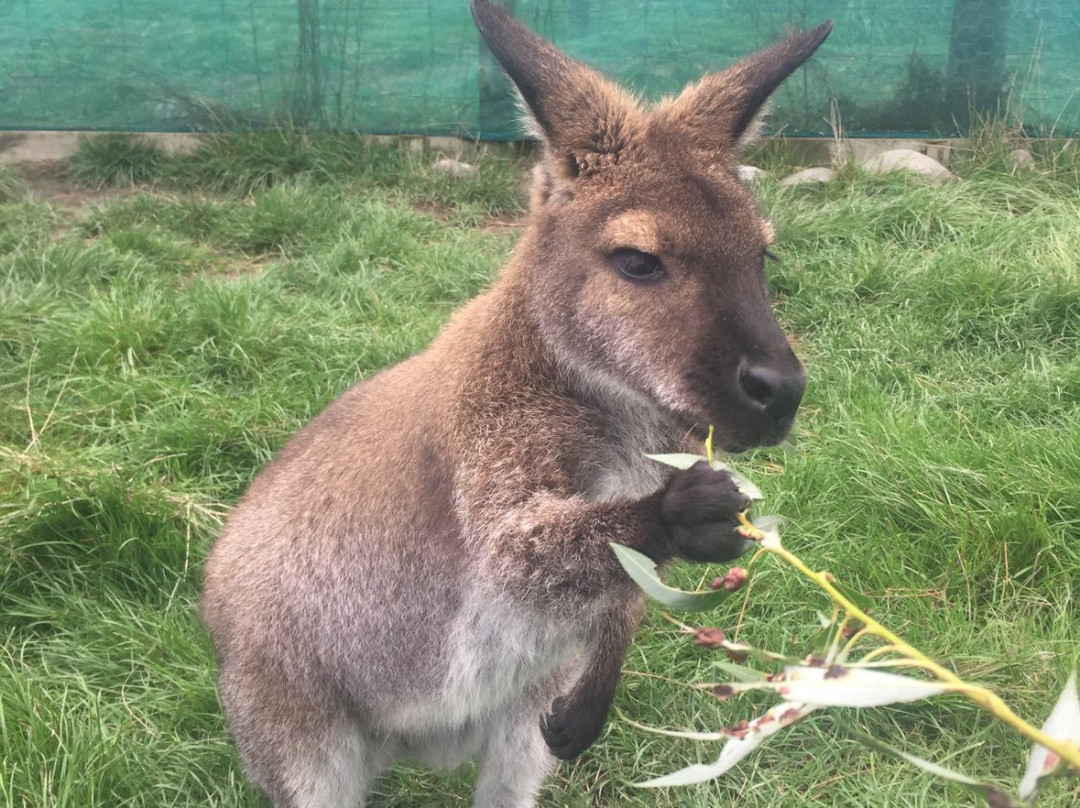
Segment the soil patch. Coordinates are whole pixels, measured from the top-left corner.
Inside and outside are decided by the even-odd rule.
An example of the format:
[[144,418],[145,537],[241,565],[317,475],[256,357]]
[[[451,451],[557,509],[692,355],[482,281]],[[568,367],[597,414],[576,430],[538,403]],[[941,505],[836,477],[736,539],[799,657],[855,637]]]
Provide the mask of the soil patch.
[[51,233],[56,240],[74,232],[76,224],[87,214],[93,205],[148,192],[147,186],[110,187],[95,188],[73,182],[66,174],[64,161],[43,161],[18,164],[12,167],[26,185],[28,200],[36,202],[42,202],[52,206],[56,215],[56,225]]

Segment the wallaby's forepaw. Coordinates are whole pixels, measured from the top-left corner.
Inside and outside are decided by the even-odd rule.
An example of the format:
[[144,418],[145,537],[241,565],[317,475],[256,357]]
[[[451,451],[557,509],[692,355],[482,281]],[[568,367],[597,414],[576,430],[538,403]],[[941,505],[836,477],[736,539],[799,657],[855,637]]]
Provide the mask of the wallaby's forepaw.
[[598,711],[595,705],[582,706],[565,697],[555,699],[550,713],[542,719],[540,729],[545,742],[556,757],[563,760],[573,760],[585,751],[600,736],[607,714],[607,704],[603,711]]
[[714,470],[704,461],[700,461],[688,469],[675,473],[670,480],[662,498],[661,513],[670,530],[676,555],[695,561],[718,562],[731,560],[742,554],[750,544],[736,530],[738,523],[737,514],[750,506],[750,499],[740,491],[728,472]]

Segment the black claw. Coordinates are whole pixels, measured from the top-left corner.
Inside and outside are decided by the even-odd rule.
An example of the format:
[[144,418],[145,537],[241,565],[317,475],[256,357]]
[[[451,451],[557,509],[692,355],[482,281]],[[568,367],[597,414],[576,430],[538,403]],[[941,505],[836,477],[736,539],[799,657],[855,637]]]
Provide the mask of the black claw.
[[542,736],[552,753],[561,760],[573,760],[582,754],[600,735],[606,716],[606,709],[599,715],[594,715],[595,711],[576,709],[568,705],[561,699],[557,699],[553,706],[552,712],[541,721],[540,728]]
[[742,536],[737,532],[738,514],[749,507],[750,499],[740,491],[728,472],[712,470],[704,461],[672,476],[662,500],[662,514],[669,527],[677,555],[693,561],[718,562],[733,560],[748,549]]

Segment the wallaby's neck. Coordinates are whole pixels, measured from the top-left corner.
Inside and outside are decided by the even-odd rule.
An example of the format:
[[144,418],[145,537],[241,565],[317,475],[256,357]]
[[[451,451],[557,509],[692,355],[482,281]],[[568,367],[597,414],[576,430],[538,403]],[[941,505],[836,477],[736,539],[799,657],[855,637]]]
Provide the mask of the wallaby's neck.
[[608,437],[618,453],[671,452],[684,445],[684,432],[657,403],[567,348],[541,322],[532,299],[532,275],[538,271],[558,271],[558,267],[546,267],[537,231],[529,226],[493,285],[456,317],[447,334],[448,348],[459,359],[467,354],[476,357],[469,369],[487,378],[475,377],[465,389],[465,395],[483,395],[506,400],[556,397],[574,402],[596,425],[597,430]]

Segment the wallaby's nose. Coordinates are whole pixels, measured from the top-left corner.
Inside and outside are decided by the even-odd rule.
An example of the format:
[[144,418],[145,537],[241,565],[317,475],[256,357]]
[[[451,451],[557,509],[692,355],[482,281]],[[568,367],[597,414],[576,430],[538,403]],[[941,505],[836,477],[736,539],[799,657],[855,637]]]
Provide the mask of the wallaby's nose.
[[739,364],[738,375],[739,387],[750,406],[762,412],[774,420],[779,421],[794,415],[799,405],[806,386],[805,374],[801,367],[794,371],[782,371],[766,366],[752,365],[745,359]]

